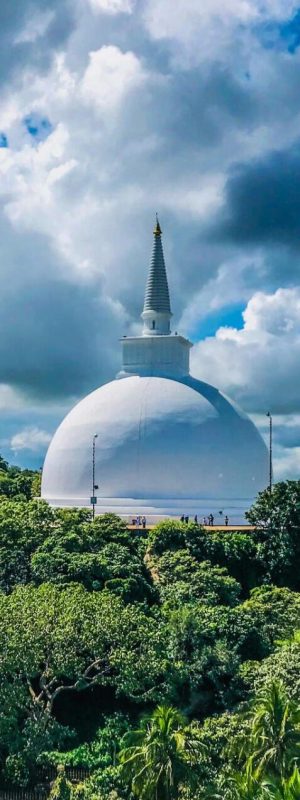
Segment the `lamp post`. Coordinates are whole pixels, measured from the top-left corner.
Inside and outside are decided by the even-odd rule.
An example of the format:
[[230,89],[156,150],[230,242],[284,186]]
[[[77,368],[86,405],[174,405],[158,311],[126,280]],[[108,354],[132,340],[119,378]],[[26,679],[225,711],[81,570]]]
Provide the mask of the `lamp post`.
[[95,516],[95,507],[97,500],[97,499],[95,495],[95,489],[99,487],[95,485],[95,459],[96,439],[98,438],[98,434],[94,434],[93,436],[92,445],[92,495],[91,499],[92,509],[92,518],[94,522]]
[[273,441],[273,425],[272,416],[270,412],[267,412],[266,416],[269,418],[269,486],[270,494],[272,493],[273,471],[272,459]]

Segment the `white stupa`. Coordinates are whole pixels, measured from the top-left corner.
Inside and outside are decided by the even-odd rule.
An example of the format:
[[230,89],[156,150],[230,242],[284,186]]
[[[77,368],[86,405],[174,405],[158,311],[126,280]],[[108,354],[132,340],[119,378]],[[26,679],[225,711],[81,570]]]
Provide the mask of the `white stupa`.
[[[254,424],[237,406],[214,387],[192,377],[189,372],[189,355],[192,344],[184,337],[170,331],[171,312],[168,285],[158,220],[154,232],[154,242],[142,315],[144,326],[142,335],[122,338],[123,366],[115,380],[95,390],[76,405],[61,423],[50,444],[43,469],[42,496],[53,506],[90,506],[92,497],[97,495],[96,513],[113,512],[129,518],[137,514],[153,518],[198,514],[199,518],[210,513],[221,521],[219,513],[227,514],[231,522],[241,522],[257,493],[268,484],[268,455],[266,447]],[[95,468],[93,479],[92,452],[93,438],[96,433]]]

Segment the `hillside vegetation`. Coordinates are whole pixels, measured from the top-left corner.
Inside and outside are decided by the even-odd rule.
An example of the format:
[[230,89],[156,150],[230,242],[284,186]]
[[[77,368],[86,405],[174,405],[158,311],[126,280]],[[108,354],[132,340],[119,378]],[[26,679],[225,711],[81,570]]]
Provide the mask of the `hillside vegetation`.
[[[35,785],[40,766],[61,764],[51,797],[76,797],[80,800],[129,800],[134,797],[146,800],[199,800],[203,798],[295,800],[300,797],[300,532],[300,482],[288,481],[260,494],[248,517],[256,531],[205,531],[197,525],[168,520],[157,525],[147,537],[142,531],[133,532],[115,515],[98,516],[93,523],[87,510],[52,510],[42,499],[31,499],[38,490],[38,475],[12,471],[4,462],[0,469],[0,754],[1,785]],[[67,780],[61,765],[87,767],[91,775],[76,789]]]

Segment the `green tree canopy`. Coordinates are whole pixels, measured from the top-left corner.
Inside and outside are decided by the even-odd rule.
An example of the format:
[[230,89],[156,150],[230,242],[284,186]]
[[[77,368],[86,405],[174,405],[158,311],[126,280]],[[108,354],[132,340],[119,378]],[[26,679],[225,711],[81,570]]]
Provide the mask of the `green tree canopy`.
[[278,585],[287,585],[298,590],[300,589],[300,579],[299,570],[294,567],[299,563],[300,553],[300,481],[287,480],[274,485],[271,494],[269,490],[259,493],[256,501],[246,516],[251,524],[257,528],[258,555],[265,577]]
[[214,566],[209,561],[199,562],[191,555],[187,549],[174,551],[166,551],[162,557],[154,562],[154,566],[161,595],[163,600],[172,600],[176,604],[198,600],[202,600],[210,605],[224,604],[233,606],[237,604],[240,592],[240,587],[237,581],[228,575],[227,569]]

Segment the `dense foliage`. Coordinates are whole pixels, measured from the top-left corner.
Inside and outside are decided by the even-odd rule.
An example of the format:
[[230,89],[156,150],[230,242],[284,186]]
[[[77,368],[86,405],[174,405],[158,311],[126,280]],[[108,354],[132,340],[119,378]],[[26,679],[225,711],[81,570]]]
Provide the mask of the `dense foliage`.
[[[131,800],[135,796],[145,800],[201,800],[205,798],[295,800],[300,797],[300,591],[300,482],[288,481],[262,493],[248,515],[254,530],[205,532],[200,526],[167,519],[150,531],[128,531],[124,522],[110,513],[92,520],[89,510],[54,510],[38,497],[38,475],[13,468],[0,461],[0,781],[20,786],[36,783],[41,770],[55,764],[59,769],[50,797],[83,800]],[[80,785],[73,786],[66,773],[70,766],[90,770]]]
[[10,466],[1,455],[0,458],[0,498],[7,497],[17,499],[28,499],[40,495],[41,475],[40,473],[28,469],[24,470],[16,466]]

